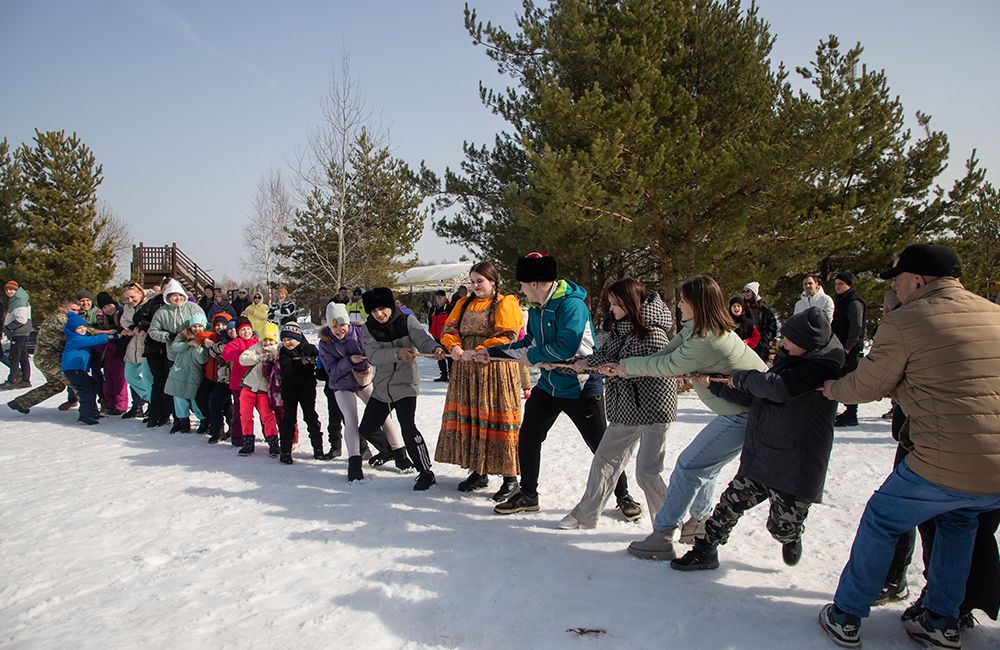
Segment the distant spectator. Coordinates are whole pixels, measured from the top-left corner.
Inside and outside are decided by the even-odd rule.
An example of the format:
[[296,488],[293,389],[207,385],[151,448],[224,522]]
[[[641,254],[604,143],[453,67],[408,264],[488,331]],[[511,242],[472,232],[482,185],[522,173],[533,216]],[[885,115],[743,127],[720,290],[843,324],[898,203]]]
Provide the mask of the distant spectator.
[[27,350],[27,345],[30,334],[34,331],[31,315],[31,308],[29,295],[15,280],[11,280],[6,283],[4,288],[8,301],[3,323],[3,331],[11,340],[9,358],[10,374],[5,384],[0,385],[0,389],[9,389],[26,388],[31,386],[30,379],[31,368]]
[[[866,315],[866,304],[853,287],[854,275],[848,272],[837,273],[834,283],[836,293],[834,317],[832,323],[832,331],[840,341],[845,351],[846,358],[842,373],[843,377],[857,369],[862,352],[864,340],[864,327]],[[857,404],[845,404],[846,410],[836,417],[836,427],[857,426]]]
[[760,294],[760,286],[758,282],[749,282],[743,288],[742,294],[747,315],[754,324],[760,334],[760,341],[753,349],[765,363],[770,359],[770,344],[776,340],[778,331],[776,317],[766,304]]
[[808,274],[803,280],[803,291],[799,299],[795,304],[793,315],[804,311],[813,306],[820,308],[826,316],[828,322],[832,322],[834,311],[834,300],[824,292],[819,276],[815,274]]

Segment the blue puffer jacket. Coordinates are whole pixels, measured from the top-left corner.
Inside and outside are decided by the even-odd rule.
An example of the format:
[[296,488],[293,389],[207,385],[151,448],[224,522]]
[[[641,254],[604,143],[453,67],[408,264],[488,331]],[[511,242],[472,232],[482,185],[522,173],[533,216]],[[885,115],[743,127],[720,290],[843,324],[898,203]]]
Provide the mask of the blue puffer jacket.
[[[487,348],[491,356],[520,358],[526,356],[534,364],[542,362],[566,362],[580,356],[589,356],[595,349],[595,334],[585,300],[587,291],[569,280],[559,280],[555,284],[552,294],[544,303],[538,306],[533,305],[529,310],[525,338],[507,345]],[[603,394],[603,382],[599,375],[575,375],[543,369],[535,387],[555,397],[566,398],[590,397]]]
[[65,372],[74,370],[87,371],[89,366],[90,356],[90,349],[106,344],[111,340],[117,339],[117,333],[110,335],[105,334],[89,335],[80,335],[75,330],[80,326],[86,326],[85,320],[76,313],[70,312],[67,316],[67,322],[64,328],[66,342],[62,354],[61,370]]

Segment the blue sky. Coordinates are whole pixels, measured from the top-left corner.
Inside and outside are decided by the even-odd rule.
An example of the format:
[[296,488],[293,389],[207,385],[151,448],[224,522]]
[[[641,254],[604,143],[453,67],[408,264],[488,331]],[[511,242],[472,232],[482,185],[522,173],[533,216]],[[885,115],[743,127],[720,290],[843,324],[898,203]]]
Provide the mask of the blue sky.
[[[0,0],[0,56],[6,63],[0,72],[0,135],[16,143],[30,140],[34,128],[76,131],[103,163],[105,179],[99,193],[131,226],[136,238],[152,245],[174,242],[217,275],[244,276],[239,267],[242,233],[260,177],[273,167],[285,172],[318,120],[319,105],[344,52],[349,55],[353,75],[364,85],[368,103],[390,129],[395,153],[415,166],[422,159],[437,172],[460,164],[462,141],[488,142],[503,124],[479,103],[478,83],[500,88],[506,83],[463,29],[463,2],[453,0],[342,2],[312,0],[220,2],[151,0]],[[933,115],[932,126],[947,132],[953,145],[949,181],[975,146],[994,183],[1000,166],[1000,135],[994,117],[1000,98],[996,69],[1000,58],[1000,3],[984,0],[947,3],[912,0],[814,2],[810,0],[762,0],[757,2],[777,37],[773,58],[792,68],[809,62],[819,39],[833,32],[846,46],[861,40],[869,67],[884,68],[910,119],[918,109]],[[512,27],[521,2],[486,0],[471,3],[482,16]],[[424,260],[456,259],[464,250],[425,233],[416,249]]]

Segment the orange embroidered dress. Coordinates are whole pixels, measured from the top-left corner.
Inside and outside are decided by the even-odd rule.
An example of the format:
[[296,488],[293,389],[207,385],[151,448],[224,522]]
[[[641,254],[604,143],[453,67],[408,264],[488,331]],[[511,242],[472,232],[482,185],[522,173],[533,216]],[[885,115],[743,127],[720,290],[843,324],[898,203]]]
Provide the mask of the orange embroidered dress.
[[[456,361],[451,371],[441,428],[435,452],[435,461],[457,465],[484,475],[516,476],[520,473],[517,454],[518,435],[521,418],[521,392],[518,363],[501,361],[484,364],[473,361]],[[459,301],[449,315],[440,341],[448,352],[458,344],[465,350],[476,350],[513,342],[522,326],[522,315],[517,299],[508,295],[490,299],[480,299],[470,296]]]

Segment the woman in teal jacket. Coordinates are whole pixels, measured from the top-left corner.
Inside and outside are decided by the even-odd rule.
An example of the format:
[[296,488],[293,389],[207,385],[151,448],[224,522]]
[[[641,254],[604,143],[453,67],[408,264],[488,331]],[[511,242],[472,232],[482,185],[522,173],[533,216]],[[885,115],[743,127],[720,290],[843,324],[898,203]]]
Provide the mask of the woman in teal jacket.
[[[646,539],[629,544],[628,552],[640,558],[665,561],[675,558],[672,542],[673,535],[690,509],[691,518],[683,527],[681,541],[689,544],[712,511],[715,479],[722,467],[739,455],[744,441],[749,407],[734,404],[714,395],[706,388],[696,384],[695,389],[700,398],[716,415],[679,456],[671,475],[664,502],[654,520],[654,530]],[[705,275],[692,278],[682,285],[680,303],[682,329],[661,352],[645,357],[634,357],[603,367],[611,376],[626,377],[645,376],[728,375],[737,370],[766,370],[765,364],[734,331],[736,326],[731,317],[720,287],[713,278]]]

